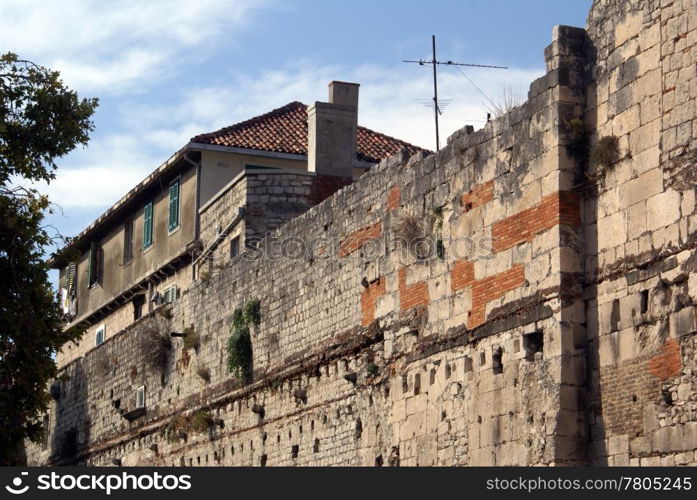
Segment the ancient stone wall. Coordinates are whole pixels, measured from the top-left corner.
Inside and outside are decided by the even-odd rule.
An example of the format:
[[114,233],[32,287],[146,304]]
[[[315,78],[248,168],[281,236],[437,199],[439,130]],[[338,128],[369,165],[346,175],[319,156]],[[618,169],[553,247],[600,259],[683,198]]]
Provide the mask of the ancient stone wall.
[[[594,126],[595,162],[591,162],[585,198],[587,331],[591,356],[589,360],[589,407],[593,463],[616,465],[656,465],[695,464],[697,444],[697,398],[694,375],[695,309],[694,267],[695,225],[695,99],[697,95],[697,5],[693,0],[659,1],[597,1],[590,13],[588,35],[593,44],[589,52],[587,121]],[[606,161],[602,162],[603,144],[608,145],[615,139],[617,151],[607,151]]]
[[[694,385],[695,347],[692,126],[695,63],[691,50],[696,1],[596,1],[586,30],[558,26],[545,53],[548,74],[532,83],[527,102],[476,132],[467,127],[454,134],[438,154],[390,157],[357,181],[268,235],[256,251],[229,262],[216,273],[194,284],[176,303],[162,307],[65,368],[70,380],[57,384],[50,420],[51,436],[46,450],[29,449],[30,462],[142,465],[422,465],[695,464],[697,396]],[[250,326],[252,380],[241,380],[228,369],[227,344],[242,322]],[[234,313],[258,302],[261,314],[258,324]],[[136,408],[136,389],[146,387],[145,411]],[[152,347],[157,334],[171,340],[171,346]],[[308,186],[301,180],[297,194],[303,196]]]

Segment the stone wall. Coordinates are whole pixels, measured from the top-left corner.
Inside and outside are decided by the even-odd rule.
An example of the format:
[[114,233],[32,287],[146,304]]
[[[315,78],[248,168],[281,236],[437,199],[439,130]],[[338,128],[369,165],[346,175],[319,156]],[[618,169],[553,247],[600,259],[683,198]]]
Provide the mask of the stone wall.
[[593,141],[597,144],[608,136],[617,138],[618,154],[609,165],[591,164],[592,182],[585,186],[584,217],[586,221],[586,286],[588,338],[590,350],[589,397],[593,462],[614,465],[656,465],[695,464],[697,444],[697,396],[694,383],[695,301],[697,292],[694,288],[695,196],[694,169],[696,76],[697,6],[693,0],[661,1],[596,1],[590,15],[588,34],[594,45],[589,53],[589,79],[587,121],[595,126]]
[[[439,154],[389,158],[354,183],[269,234],[257,249],[220,267],[219,272],[195,283],[176,303],[160,308],[68,366],[50,415],[51,440],[45,451],[29,449],[30,462],[142,465],[424,465],[695,464],[697,400],[694,384],[695,342],[692,151],[691,112],[665,113],[673,92],[683,92],[680,110],[691,91],[695,66],[689,47],[696,2],[596,1],[586,30],[558,26],[545,53],[548,74],[532,83],[527,102],[476,132],[467,127],[452,135]],[[226,358],[235,309],[259,299],[262,320],[251,328],[253,377],[245,383],[229,373]],[[157,365],[143,339],[186,333],[188,342],[177,336]],[[136,388],[146,386],[146,411],[134,411]],[[319,192],[317,179],[297,185],[299,196]]]

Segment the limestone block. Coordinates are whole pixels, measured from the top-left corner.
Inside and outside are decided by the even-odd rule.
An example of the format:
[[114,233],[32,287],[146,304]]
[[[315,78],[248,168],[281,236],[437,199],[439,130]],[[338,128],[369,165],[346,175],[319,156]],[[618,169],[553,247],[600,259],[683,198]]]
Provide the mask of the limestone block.
[[612,121],[612,134],[619,137],[639,128],[641,123],[640,116],[640,107],[638,104],[615,116]]
[[678,191],[669,190],[652,197],[647,200],[647,230],[653,230],[667,226],[677,220],[680,216],[680,207],[681,197]]
[[628,239],[636,238],[641,235],[646,231],[646,203],[642,201],[633,205],[628,209],[627,214],[628,219],[627,230]]
[[628,40],[638,35],[642,29],[643,23],[643,12],[634,12],[629,14],[620,22],[614,25],[614,39],[615,47],[620,47]]
[[630,132],[630,152],[633,157],[646,150],[659,144],[661,128],[661,119],[656,119]]
[[627,234],[625,222],[625,213],[621,212],[616,212],[616,213],[598,220],[597,224],[598,230],[598,248],[608,248],[617,246],[623,244],[627,241]]
[[661,428],[653,432],[653,439],[652,446],[654,451],[665,453],[675,451],[679,451],[685,449],[685,443],[683,439],[683,426],[677,425]]
[[688,306],[675,313],[670,315],[669,322],[670,336],[673,338],[677,338],[697,331],[697,324],[695,316],[695,310],[694,306]]

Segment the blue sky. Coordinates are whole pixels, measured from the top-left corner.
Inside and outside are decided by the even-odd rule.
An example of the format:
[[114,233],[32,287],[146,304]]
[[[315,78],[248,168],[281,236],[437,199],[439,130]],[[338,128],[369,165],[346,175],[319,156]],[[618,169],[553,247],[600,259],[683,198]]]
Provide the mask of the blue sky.
[[[525,96],[530,81],[544,72],[543,48],[550,43],[552,27],[557,24],[584,26],[591,0],[457,0],[406,1],[374,0],[150,0],[146,2],[83,0],[3,0],[0,4],[0,48],[60,71],[66,83],[84,96],[98,96],[101,103],[95,117],[96,130],[88,147],[74,152],[59,161],[58,178],[48,186],[41,186],[63,210],[49,219],[67,237],[77,233],[196,134],[209,131],[252,117],[297,99],[306,103],[327,98],[326,84],[333,79],[360,82],[359,122],[363,125],[428,148],[434,148],[432,112],[418,100],[432,97],[430,69],[400,62],[404,59],[430,58],[430,35],[437,35],[439,59],[509,66],[509,70],[464,69],[467,75],[496,102],[504,92]],[[466,124],[482,127],[488,103],[459,73],[448,67],[439,74],[439,97],[450,100],[441,119],[441,140]]]

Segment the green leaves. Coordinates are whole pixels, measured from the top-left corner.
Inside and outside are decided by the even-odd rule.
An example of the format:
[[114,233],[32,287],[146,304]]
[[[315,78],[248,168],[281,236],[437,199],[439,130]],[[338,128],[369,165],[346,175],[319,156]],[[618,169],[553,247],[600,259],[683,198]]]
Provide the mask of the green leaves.
[[253,368],[253,357],[252,344],[250,330],[251,325],[258,326],[261,321],[261,302],[257,299],[246,303],[243,309],[239,308],[235,309],[232,318],[231,335],[228,341],[227,348],[228,357],[227,362],[228,371],[236,377],[240,382],[247,383],[251,381]]
[[14,53],[0,55],[0,272],[4,282],[0,290],[0,429],[0,465],[15,464],[25,438],[37,441],[42,437],[40,421],[50,402],[49,383],[57,374],[54,357],[66,342],[80,338],[82,332],[74,328],[63,330],[63,320],[57,297],[51,288],[44,256],[46,247],[54,241],[43,226],[44,213],[51,208],[49,199],[34,189],[21,187],[22,181],[49,181],[55,177],[56,160],[81,144],[86,144],[93,127],[91,117],[97,104],[97,99],[79,99],[76,93],[63,85],[58,73],[20,59]]
[[12,176],[19,176],[32,181],[44,180],[48,182],[55,177],[55,159],[62,157],[80,145],[86,145],[94,126],[91,118],[98,104],[97,98],[79,99],[76,92],[65,87],[59,77],[59,73],[18,58],[16,54],[8,53],[0,56],[0,182],[6,182]]

